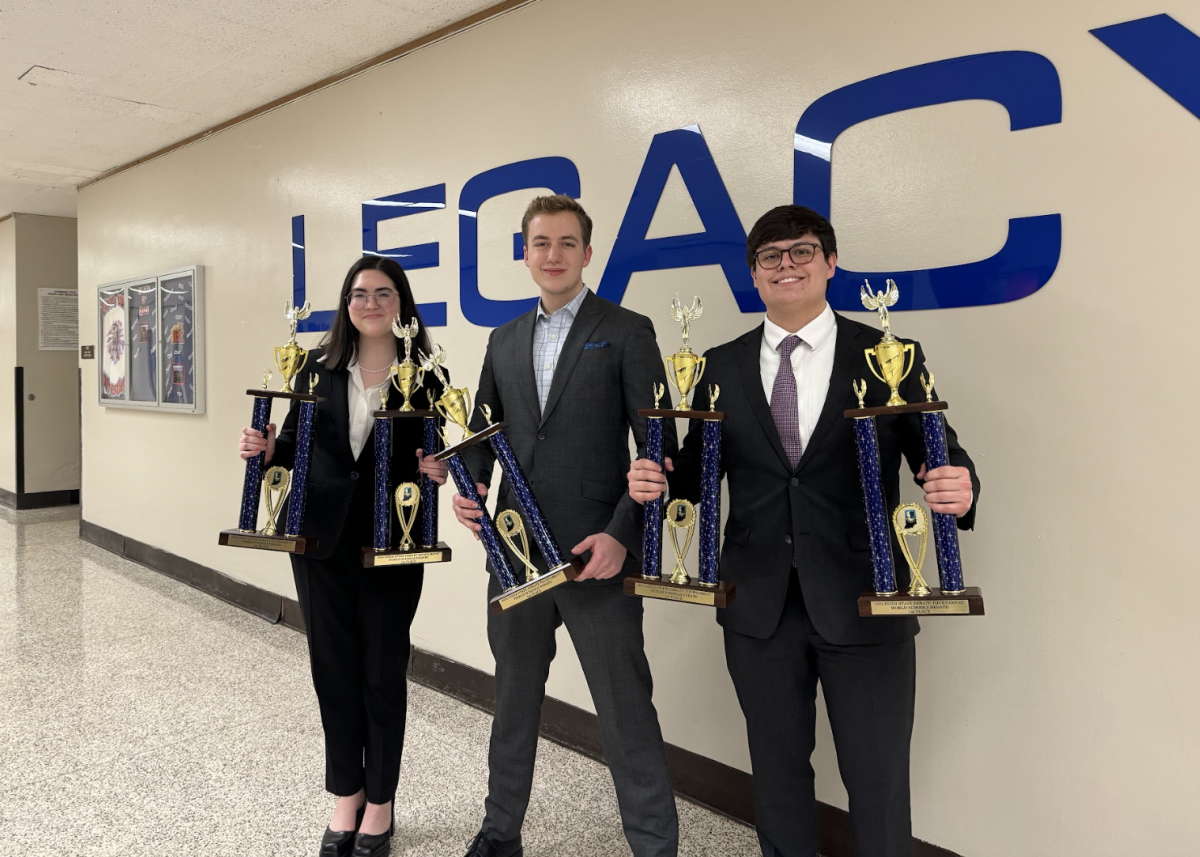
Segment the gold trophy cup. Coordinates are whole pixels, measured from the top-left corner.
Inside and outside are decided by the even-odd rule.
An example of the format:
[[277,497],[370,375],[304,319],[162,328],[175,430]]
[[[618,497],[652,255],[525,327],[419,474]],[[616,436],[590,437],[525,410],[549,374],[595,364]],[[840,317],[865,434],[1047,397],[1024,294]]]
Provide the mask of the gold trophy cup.
[[296,340],[298,321],[308,318],[311,313],[311,304],[307,301],[300,307],[295,307],[290,298],[285,306],[285,316],[290,324],[290,337],[286,345],[274,347],[276,365],[284,379],[284,385],[279,392],[292,393],[291,381],[303,368],[308,358],[308,351],[300,346]]
[[672,318],[681,325],[683,344],[681,350],[664,359],[668,377],[681,394],[681,399],[675,410],[689,410],[688,395],[699,384],[705,368],[706,358],[698,355],[689,347],[688,342],[690,335],[690,322],[700,317],[704,309],[699,296],[695,297],[691,305],[687,307],[683,306],[677,294],[672,303]]
[[[436,344],[429,356],[418,350],[418,354],[423,372],[434,374],[442,385],[444,392],[437,401],[430,401],[435,411],[446,420],[459,426],[463,433],[463,439],[470,437],[474,434],[469,428],[469,420],[472,409],[469,390],[465,388],[454,388],[449,385],[448,380],[442,368],[446,359],[446,353],[442,345]],[[438,428],[447,447],[452,445],[445,433],[444,428]]]
[[894,406],[907,404],[898,392],[898,387],[911,371],[915,358],[914,345],[901,343],[890,331],[888,307],[893,306],[898,298],[898,288],[894,280],[887,279],[888,290],[872,293],[869,288],[869,282],[865,282],[861,289],[861,300],[865,308],[879,312],[884,335],[880,342],[872,348],[864,350],[870,371],[890,388],[891,394],[885,405]]
[[402,402],[398,410],[405,412],[415,411],[410,401],[412,396],[423,383],[425,370],[412,361],[411,356],[412,341],[419,329],[418,319],[414,317],[408,325],[401,325],[398,314],[392,325],[393,334],[404,341],[404,359],[391,369],[391,382],[402,395]]

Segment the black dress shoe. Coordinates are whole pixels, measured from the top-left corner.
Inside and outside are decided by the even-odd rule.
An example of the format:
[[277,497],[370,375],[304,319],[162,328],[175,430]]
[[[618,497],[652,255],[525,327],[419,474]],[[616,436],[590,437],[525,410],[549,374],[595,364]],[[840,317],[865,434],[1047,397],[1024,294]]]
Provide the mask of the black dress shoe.
[[[485,833],[479,832],[469,845],[467,853],[463,857],[500,857],[502,844],[490,838]],[[522,857],[524,848],[518,845],[517,850],[507,855],[507,857]]]
[[349,852],[349,857],[387,857],[390,853],[390,843],[395,829],[395,814],[393,805],[391,824],[387,832],[380,834],[367,834],[359,832],[354,838],[353,851]]
[[366,800],[358,810],[356,816],[355,829],[348,831],[335,831],[327,827],[322,839],[318,857],[351,857],[354,846],[357,829],[361,823],[365,810]]

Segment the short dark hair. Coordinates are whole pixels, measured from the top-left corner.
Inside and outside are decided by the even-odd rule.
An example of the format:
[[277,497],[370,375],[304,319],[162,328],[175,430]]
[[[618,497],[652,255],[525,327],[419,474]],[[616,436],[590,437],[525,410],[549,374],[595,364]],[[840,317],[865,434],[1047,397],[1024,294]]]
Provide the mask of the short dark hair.
[[356,356],[359,333],[350,321],[347,298],[358,274],[365,270],[379,270],[391,280],[399,296],[396,312],[405,325],[414,317],[419,319],[419,331],[414,341],[415,346],[428,354],[431,350],[431,340],[424,322],[421,318],[407,278],[401,266],[392,259],[375,255],[364,255],[352,265],[346,275],[339,296],[338,305],[333,323],[320,342],[325,358],[325,365],[332,370],[346,369]]
[[821,244],[826,260],[837,251],[834,228],[827,218],[809,207],[796,205],[783,205],[772,209],[760,217],[747,237],[747,264],[752,270],[755,266],[757,251],[765,244],[797,238],[810,233],[816,237]]
[[563,194],[558,194],[537,197],[530,202],[522,219],[522,233],[525,245],[528,246],[529,226],[533,218],[540,214],[552,214],[568,211],[574,213],[579,220],[581,231],[581,239],[585,248],[590,246],[592,231],[592,220],[576,199]]

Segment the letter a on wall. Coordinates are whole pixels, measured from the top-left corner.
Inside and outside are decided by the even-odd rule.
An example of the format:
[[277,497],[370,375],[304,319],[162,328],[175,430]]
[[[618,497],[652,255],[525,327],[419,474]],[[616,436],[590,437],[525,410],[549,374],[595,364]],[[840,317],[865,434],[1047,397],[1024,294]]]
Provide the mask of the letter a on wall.
[[[658,134],[653,138],[596,294],[619,304],[635,272],[720,264],[741,312],[759,312],[765,309],[755,289],[745,262],[746,235],[699,127],[690,127]],[[698,233],[650,239],[646,236],[673,167],[677,167],[705,230]]]

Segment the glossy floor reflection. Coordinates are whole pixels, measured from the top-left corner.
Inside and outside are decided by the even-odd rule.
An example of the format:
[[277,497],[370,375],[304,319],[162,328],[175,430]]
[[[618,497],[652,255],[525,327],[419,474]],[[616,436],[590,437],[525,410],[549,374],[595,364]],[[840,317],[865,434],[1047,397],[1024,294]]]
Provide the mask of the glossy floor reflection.
[[[324,790],[321,736],[303,637],[78,539],[78,508],[15,512],[0,507],[0,853],[19,855],[207,855],[313,855],[332,805]],[[412,684],[393,856],[458,857],[479,825],[486,788],[486,746],[491,717],[444,695]],[[526,857],[627,855],[610,777],[604,765],[543,740],[525,833]],[[755,836],[747,827],[680,800],[681,855],[757,855]]]

